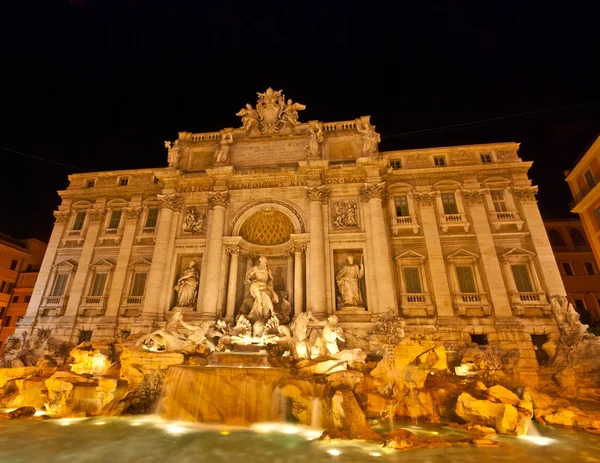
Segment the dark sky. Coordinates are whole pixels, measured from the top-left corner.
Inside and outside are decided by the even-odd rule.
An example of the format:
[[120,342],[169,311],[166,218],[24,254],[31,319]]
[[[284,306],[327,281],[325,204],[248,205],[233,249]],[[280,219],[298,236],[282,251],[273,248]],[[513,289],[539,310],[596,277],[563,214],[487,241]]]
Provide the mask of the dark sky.
[[[245,103],[256,103],[256,92],[271,86],[307,106],[300,119],[346,120],[370,113],[382,137],[382,150],[507,141],[521,142],[521,157],[535,162],[531,175],[540,188],[539,201],[544,216],[568,217],[569,192],[563,174],[600,131],[600,81],[597,69],[600,38],[592,2],[500,0],[434,2],[430,1],[362,2],[299,1],[243,2],[187,0],[70,0],[54,1],[0,0],[0,34],[2,97],[0,109],[0,147],[93,171],[166,166],[166,154],[162,140],[175,140],[178,131],[210,131],[241,125],[235,114]],[[0,148],[1,170],[0,231],[19,237],[32,236],[47,240],[52,227],[52,212],[60,201],[55,191],[66,187],[68,174],[79,170],[28,158]],[[509,116],[500,120],[447,129],[442,127]]]

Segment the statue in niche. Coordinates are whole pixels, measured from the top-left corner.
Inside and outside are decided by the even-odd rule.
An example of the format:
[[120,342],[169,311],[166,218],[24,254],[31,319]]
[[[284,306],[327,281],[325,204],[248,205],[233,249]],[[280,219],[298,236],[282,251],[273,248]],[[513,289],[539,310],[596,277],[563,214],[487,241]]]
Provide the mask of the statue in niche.
[[250,295],[255,299],[251,310],[247,317],[253,323],[253,333],[255,337],[261,337],[266,323],[274,313],[273,304],[279,302],[279,298],[273,287],[273,277],[267,266],[267,260],[265,256],[260,256],[258,265],[253,266],[247,273],[245,277],[245,283],[250,285]]
[[287,291],[281,291],[280,296],[281,302],[278,308],[275,309],[275,314],[278,319],[280,324],[285,325],[289,324],[291,320],[292,312],[292,306],[288,299],[289,296]]
[[307,146],[306,145],[305,150],[308,154],[310,158],[320,158],[320,145],[323,141],[323,137],[322,124],[318,122],[313,121],[309,123],[309,138]]
[[347,264],[340,270],[336,276],[336,283],[341,297],[338,298],[338,309],[345,307],[364,307],[363,299],[361,293],[359,281],[364,277],[364,268],[363,257],[361,254],[361,260],[359,265],[354,263],[354,257],[348,254],[347,259]]
[[364,155],[369,155],[377,152],[378,148],[378,144],[381,140],[380,135],[376,133],[373,126],[372,126],[368,119],[362,120],[357,120],[356,128],[358,132],[362,135],[363,140],[362,153]]
[[184,270],[175,287],[173,288],[178,294],[176,306],[179,307],[193,307],[195,306],[198,293],[199,277],[199,273],[195,261],[191,261],[188,268]]
[[168,150],[168,166],[174,168],[178,168],[180,162],[181,156],[179,144],[179,140],[175,140],[172,144],[169,140],[164,142],[165,146]]
[[242,129],[248,133],[254,128],[259,129],[258,114],[256,110],[249,104],[246,104],[246,107],[241,109],[236,115],[242,117],[242,125],[243,123]]
[[233,135],[230,131],[221,135],[221,140],[219,145],[214,155],[214,161],[215,165],[220,165],[227,164],[229,160],[229,152],[230,146],[233,142]]
[[306,109],[305,105],[298,103],[293,103],[291,99],[288,99],[286,105],[282,111],[281,118],[284,127],[289,127],[293,129],[299,124],[298,117],[298,111]]
[[184,221],[184,232],[187,232],[199,234],[204,232],[204,226],[205,218],[204,214],[199,213],[195,207],[188,207],[186,213]]

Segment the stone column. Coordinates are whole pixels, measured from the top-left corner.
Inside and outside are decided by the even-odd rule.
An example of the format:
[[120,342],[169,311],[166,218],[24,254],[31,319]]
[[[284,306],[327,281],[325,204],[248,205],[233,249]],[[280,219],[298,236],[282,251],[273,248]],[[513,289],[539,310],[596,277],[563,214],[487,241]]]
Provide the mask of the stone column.
[[304,283],[303,260],[303,254],[305,250],[305,246],[301,245],[296,245],[294,248],[294,316],[304,311]]
[[329,193],[323,186],[319,187],[310,187],[306,188],[306,197],[309,201],[310,207],[310,222],[309,226],[310,240],[309,246],[310,258],[310,281],[307,288],[310,292],[310,307],[308,308],[316,318],[324,318],[327,316],[326,283],[325,258],[324,251],[324,236],[323,223],[322,202],[327,200]]
[[213,319],[217,316],[217,305],[219,293],[219,286],[221,275],[221,263],[223,248],[223,238],[225,222],[225,214],[228,203],[228,191],[220,191],[218,192],[211,192],[208,197],[209,207],[213,210],[212,219],[209,227],[206,248],[206,275],[202,306],[201,309],[202,318]]
[[428,263],[431,276],[433,293],[437,310],[438,317],[454,317],[454,313],[447,274],[439,235],[439,231],[435,212],[437,192],[421,192],[415,194],[415,198],[418,204],[421,215],[423,230],[427,252]]
[[481,262],[483,266],[495,315],[499,317],[511,317],[512,313],[501,268],[498,257],[485,206],[488,190],[481,189],[472,191],[464,191],[463,194],[469,207],[473,228],[478,244],[481,256]]
[[79,260],[73,283],[70,287],[70,292],[65,313],[65,321],[72,318],[74,320],[77,315],[77,311],[82,297],[92,258],[98,235],[105,213],[105,209],[89,209],[87,212],[88,226],[85,234],[85,238]]
[[553,251],[551,247],[535,197],[538,189],[537,186],[527,186],[525,187],[513,187],[512,193],[520,203],[522,210],[522,219],[526,221],[528,230],[530,234],[537,256],[540,272],[545,283],[550,296],[566,296],[566,292],[564,286]]
[[379,312],[384,313],[390,312],[395,313],[398,311],[397,299],[395,293],[391,267],[391,259],[389,241],[384,215],[382,201],[385,195],[385,182],[375,184],[366,184],[360,193],[361,201],[368,203],[370,215],[371,233],[373,253],[376,263],[374,271],[377,279],[377,296],[379,304]]
[[165,274],[166,261],[169,244],[171,237],[172,223],[174,211],[181,209],[182,203],[182,198],[172,192],[171,194],[157,195],[161,202],[161,210],[157,226],[156,238],[150,271],[147,279],[142,316],[146,323],[155,321],[161,311],[159,306],[160,294]]
[[17,335],[22,331],[29,331],[33,326],[42,300],[46,291],[50,291],[49,285],[53,282],[49,280],[54,263],[57,251],[60,245],[60,241],[70,216],[71,211],[54,211],[55,223],[38,275],[34,289],[27,310],[25,317],[19,322],[15,335]]
[[289,251],[287,257],[287,261],[286,284],[286,288],[288,295],[288,299],[292,304],[294,300],[293,298],[294,290],[294,255],[293,251]]
[[227,249],[227,251],[231,257],[230,261],[229,278],[227,289],[226,312],[225,318],[229,321],[233,321],[235,312],[235,305],[237,290],[238,265],[239,257],[239,247],[232,247]]
[[138,220],[142,211],[142,207],[132,207],[124,209],[124,220],[125,220],[119,253],[114,271],[112,277],[105,315],[107,317],[117,318],[119,309],[121,302],[129,263]]
[[228,280],[229,258],[230,254],[229,253],[227,247],[223,246],[223,250],[221,258],[220,283],[219,281],[219,295],[217,303],[217,318],[221,318],[225,316],[226,310],[226,293],[228,285]]

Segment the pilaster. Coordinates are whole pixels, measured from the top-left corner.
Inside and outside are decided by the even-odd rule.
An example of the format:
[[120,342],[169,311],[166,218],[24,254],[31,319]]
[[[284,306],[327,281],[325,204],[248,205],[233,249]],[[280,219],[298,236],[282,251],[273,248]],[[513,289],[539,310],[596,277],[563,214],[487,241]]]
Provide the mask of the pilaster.
[[326,287],[326,279],[324,247],[323,213],[322,208],[322,203],[328,199],[329,193],[324,186],[306,188],[306,197],[309,201],[310,221],[309,227],[310,239],[309,247],[310,257],[310,283],[308,286],[311,294],[309,310],[313,313],[314,316],[324,318],[327,314]]

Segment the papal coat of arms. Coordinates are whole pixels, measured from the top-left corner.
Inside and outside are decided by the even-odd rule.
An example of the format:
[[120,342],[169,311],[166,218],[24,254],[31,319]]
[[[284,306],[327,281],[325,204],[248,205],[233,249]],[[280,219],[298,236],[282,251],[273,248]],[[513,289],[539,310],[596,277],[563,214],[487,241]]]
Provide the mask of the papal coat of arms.
[[257,93],[258,97],[258,101],[254,109],[249,103],[236,114],[242,118],[242,127],[248,134],[253,130],[257,130],[263,133],[281,132],[287,129],[293,131],[299,123],[298,118],[298,111],[304,110],[306,106],[299,103],[295,103],[290,99],[286,100],[281,90],[275,91],[270,87],[263,93]]

